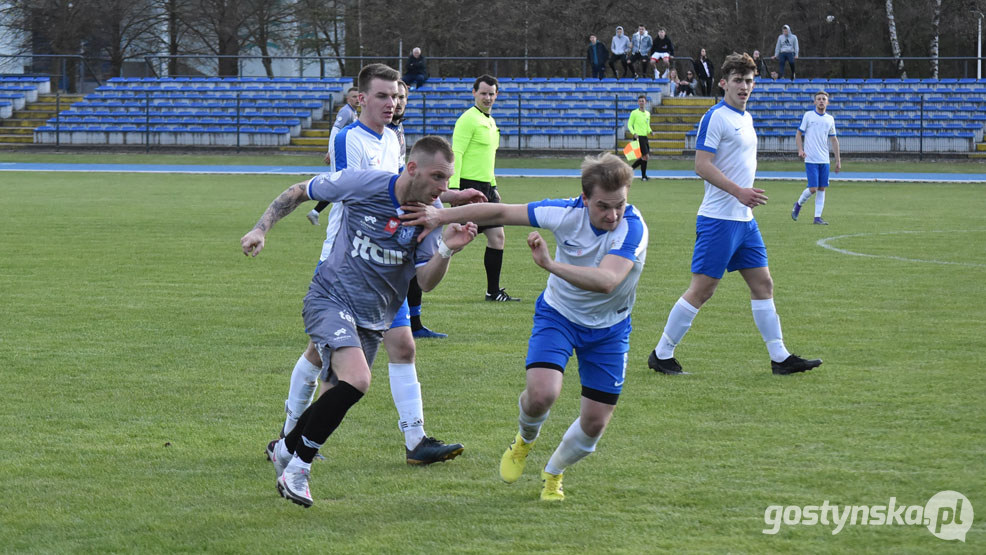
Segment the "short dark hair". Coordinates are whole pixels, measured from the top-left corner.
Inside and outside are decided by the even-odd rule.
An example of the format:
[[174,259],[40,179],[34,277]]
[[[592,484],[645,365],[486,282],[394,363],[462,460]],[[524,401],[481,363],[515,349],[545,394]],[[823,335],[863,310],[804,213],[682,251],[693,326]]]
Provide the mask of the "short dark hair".
[[590,198],[597,187],[609,192],[616,191],[624,187],[629,187],[633,179],[633,171],[631,167],[618,157],[611,153],[602,153],[598,155],[590,155],[585,157],[581,165],[581,177],[582,191],[586,198]]
[[396,70],[384,64],[376,63],[365,66],[359,73],[357,80],[357,85],[359,93],[365,93],[369,91],[371,83],[373,79],[378,79],[395,82],[400,80],[401,76]]
[[472,89],[473,91],[477,91],[479,87],[480,83],[485,83],[488,85],[495,87],[498,93],[499,85],[498,80],[494,77],[487,74],[483,74],[475,79]]
[[646,100],[647,98],[648,97],[644,94],[639,94],[637,98],[638,100],[642,98]]
[[417,140],[412,147],[409,156],[409,160],[420,161],[424,156],[431,157],[441,152],[449,162],[454,161],[454,155],[450,143],[442,137],[434,135],[428,135]]
[[350,87],[346,92],[347,96],[350,92],[356,91],[358,92],[358,88],[354,86],[355,87]]
[[398,85],[399,87],[403,87],[405,91],[409,92],[410,91],[409,87],[406,82],[405,82],[401,79],[398,80]]
[[724,79],[728,79],[733,72],[744,74],[749,73],[755,73],[756,69],[756,65],[751,56],[745,52],[741,54],[734,52],[726,57],[721,68],[721,74]]

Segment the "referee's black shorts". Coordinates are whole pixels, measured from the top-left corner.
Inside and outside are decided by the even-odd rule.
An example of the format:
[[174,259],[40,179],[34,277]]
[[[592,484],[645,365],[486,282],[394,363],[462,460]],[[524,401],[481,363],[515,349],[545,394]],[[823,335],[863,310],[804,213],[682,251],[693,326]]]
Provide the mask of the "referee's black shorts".
[[[462,178],[460,178],[459,189],[475,189],[480,191],[485,195],[487,202],[494,203],[500,203],[500,198],[496,187],[492,186],[489,182],[485,182]],[[487,229],[499,228],[504,227],[501,225],[493,225],[489,226],[479,226],[477,231],[481,232]]]
[[638,136],[638,141],[640,148],[641,156],[649,154],[649,140],[647,136]]

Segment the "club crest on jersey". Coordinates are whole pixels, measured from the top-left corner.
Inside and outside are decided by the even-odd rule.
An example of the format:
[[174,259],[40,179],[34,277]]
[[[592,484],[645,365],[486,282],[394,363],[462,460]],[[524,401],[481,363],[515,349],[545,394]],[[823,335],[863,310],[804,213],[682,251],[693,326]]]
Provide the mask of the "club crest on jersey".
[[390,218],[387,223],[384,229],[388,234],[393,235],[397,230],[400,226],[400,220],[396,218]]
[[397,238],[398,242],[402,245],[410,245],[414,238],[415,227],[402,226],[399,231]]

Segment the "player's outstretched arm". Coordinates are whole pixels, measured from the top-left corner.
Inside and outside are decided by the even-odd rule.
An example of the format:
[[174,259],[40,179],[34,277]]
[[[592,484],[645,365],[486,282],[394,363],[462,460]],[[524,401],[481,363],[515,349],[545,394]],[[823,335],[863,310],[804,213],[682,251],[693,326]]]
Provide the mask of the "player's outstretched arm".
[[633,261],[621,256],[610,254],[604,256],[598,267],[589,267],[577,266],[560,262],[553,259],[548,250],[545,240],[537,231],[532,231],[527,239],[535,263],[539,266],[581,289],[607,294],[611,293],[626,277],[633,267]]
[[400,216],[405,226],[422,226],[427,230],[431,230],[443,225],[454,223],[465,223],[472,222],[478,225],[504,225],[529,226],[530,222],[527,211],[527,205],[523,204],[480,203],[451,208],[439,209],[430,205],[416,204],[401,206],[404,213]]
[[474,224],[450,224],[442,232],[438,250],[426,264],[417,268],[416,273],[419,285],[424,292],[431,291],[441,281],[448,269],[450,260],[453,254],[459,251],[475,238],[479,228]]
[[704,150],[697,150],[695,158],[695,172],[707,182],[733,196],[742,204],[751,208],[765,204],[768,199],[763,190],[758,188],[742,188],[727,177],[715,166],[714,161],[715,154]]
[[256,256],[264,247],[266,234],[280,219],[289,214],[302,203],[309,200],[306,187],[307,182],[302,182],[291,186],[277,197],[269,206],[253,228],[241,238],[241,246],[245,255]]

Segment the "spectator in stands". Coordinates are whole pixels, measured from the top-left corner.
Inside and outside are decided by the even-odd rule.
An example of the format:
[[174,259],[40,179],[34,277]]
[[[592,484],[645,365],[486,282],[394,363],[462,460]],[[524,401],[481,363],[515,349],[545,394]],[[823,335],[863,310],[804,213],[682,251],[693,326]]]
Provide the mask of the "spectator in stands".
[[[638,25],[638,31],[631,38],[631,54],[629,60],[629,64],[635,78],[643,77],[649,63],[649,58],[653,45],[653,39],[648,33],[644,25]],[[638,69],[638,61],[639,63],[639,72]]]
[[653,50],[650,60],[650,67],[655,71],[655,79],[667,76],[674,56],[674,47],[671,41],[667,36],[665,29],[659,29],[657,38],[653,42]]
[[671,68],[668,73],[668,78],[670,90],[670,97],[675,97],[676,96],[679,79],[676,69]]
[[779,78],[778,75],[777,71],[771,71],[770,74],[770,79],[775,80],[775,81]]
[[623,72],[622,77],[626,77],[629,71],[629,67],[627,61],[627,56],[630,46],[630,42],[629,37],[625,36],[622,26],[616,26],[616,33],[611,41],[610,52],[609,65],[614,74],[614,78],[618,77],[615,64],[618,60],[622,64]]
[[593,78],[602,79],[605,75],[605,65],[610,53],[603,44],[597,41],[596,35],[590,35],[589,40],[589,45],[587,51],[587,61],[590,65]]
[[686,72],[686,78],[679,81],[677,88],[678,92],[677,96],[682,97],[695,95],[699,88],[700,87],[699,82],[693,71],[690,70]]
[[695,91],[696,94],[700,94],[706,96],[715,96],[713,93],[713,87],[714,67],[712,62],[707,56],[707,52],[705,48],[701,48],[699,59],[693,61],[694,72],[698,79],[698,81],[701,86],[701,91]]
[[795,61],[799,56],[799,45],[797,36],[792,33],[788,25],[782,26],[782,33],[778,37],[775,47],[775,52],[772,59],[779,59],[779,77],[784,79],[784,73],[785,61],[790,65],[791,73],[791,79],[795,79]]
[[752,57],[757,68],[755,72],[755,77],[766,79],[771,77],[771,72],[768,67],[765,59],[761,55],[759,50],[754,50]]
[[425,59],[419,47],[415,47],[412,51],[407,61],[406,68],[406,72],[403,76],[402,80],[407,84],[410,90],[421,87],[425,83],[428,78]]

